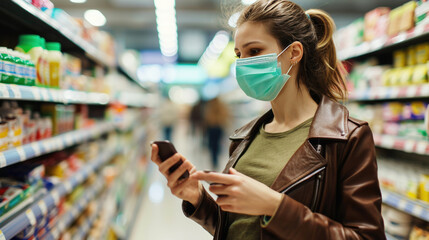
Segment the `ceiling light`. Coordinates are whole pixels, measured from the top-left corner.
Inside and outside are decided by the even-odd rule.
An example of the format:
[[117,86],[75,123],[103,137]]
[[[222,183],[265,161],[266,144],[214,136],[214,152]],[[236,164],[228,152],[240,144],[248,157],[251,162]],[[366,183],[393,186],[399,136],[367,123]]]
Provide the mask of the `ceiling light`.
[[88,0],[70,0],[70,2],[75,3],[84,3]]
[[242,0],[242,4],[246,5],[250,5],[254,3],[255,2],[257,1],[255,0]]
[[238,12],[236,13],[234,13],[229,19],[228,23],[231,27],[235,28],[237,24],[238,19],[240,15],[240,13]]
[[104,15],[98,10],[94,9],[89,9],[91,10],[87,10],[84,14],[84,18],[92,25],[98,27],[102,26],[106,24],[106,19]]

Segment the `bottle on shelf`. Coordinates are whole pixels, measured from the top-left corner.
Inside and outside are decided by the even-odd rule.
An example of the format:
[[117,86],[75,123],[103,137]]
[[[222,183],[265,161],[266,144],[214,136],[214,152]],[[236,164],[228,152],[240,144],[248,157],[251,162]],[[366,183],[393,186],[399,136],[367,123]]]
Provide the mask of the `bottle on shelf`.
[[[39,69],[39,68],[38,64],[43,53],[42,41],[39,35],[21,35],[19,38],[19,44],[17,45],[15,49],[20,52],[29,54],[31,59],[35,64],[36,62],[36,68]],[[39,73],[38,71],[37,82],[38,84],[42,84],[41,82],[41,78]]]
[[59,88],[62,75],[61,72],[61,63],[62,57],[61,48],[61,44],[57,42],[49,42],[45,44],[48,51],[47,59],[49,64],[49,85],[50,87]]
[[8,143],[9,135],[9,129],[8,124],[4,117],[0,116],[0,151],[4,151],[8,149],[8,147],[9,141]]
[[3,71],[1,77],[1,82],[4,83],[10,83],[12,80],[12,69],[14,66],[12,62],[11,56],[9,54],[9,49],[5,48],[0,48],[0,53],[3,63]]
[[38,65],[38,69],[40,76],[40,81],[42,86],[49,86],[50,84],[50,71],[48,59],[49,52],[46,47],[46,42],[45,38],[41,37],[41,43],[43,50],[43,52],[39,60]]

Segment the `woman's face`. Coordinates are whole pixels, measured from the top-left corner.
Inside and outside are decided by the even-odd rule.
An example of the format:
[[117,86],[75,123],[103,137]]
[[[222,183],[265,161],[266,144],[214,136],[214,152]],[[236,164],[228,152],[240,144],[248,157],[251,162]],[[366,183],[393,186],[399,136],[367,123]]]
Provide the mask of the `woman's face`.
[[235,52],[238,58],[245,58],[268,54],[279,53],[283,50],[279,46],[277,41],[272,35],[268,33],[265,27],[262,23],[249,22],[245,22],[239,26],[236,30],[235,35]]

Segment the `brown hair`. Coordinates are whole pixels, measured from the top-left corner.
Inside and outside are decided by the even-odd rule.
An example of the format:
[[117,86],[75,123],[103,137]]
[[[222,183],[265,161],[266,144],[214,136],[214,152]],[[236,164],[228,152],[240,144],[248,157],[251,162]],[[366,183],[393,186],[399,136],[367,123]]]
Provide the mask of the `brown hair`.
[[280,46],[284,48],[295,41],[299,41],[303,46],[304,52],[298,72],[298,89],[301,83],[305,85],[310,91],[313,97],[319,98],[324,95],[334,100],[346,100],[347,96],[347,91],[345,81],[345,70],[342,64],[337,59],[335,46],[333,40],[333,33],[335,30],[335,25],[333,20],[326,12],[316,9],[312,9],[305,11],[298,5],[290,1],[284,0],[259,0],[243,9],[237,22],[237,27],[246,22],[260,22],[264,23],[268,30],[279,42]]

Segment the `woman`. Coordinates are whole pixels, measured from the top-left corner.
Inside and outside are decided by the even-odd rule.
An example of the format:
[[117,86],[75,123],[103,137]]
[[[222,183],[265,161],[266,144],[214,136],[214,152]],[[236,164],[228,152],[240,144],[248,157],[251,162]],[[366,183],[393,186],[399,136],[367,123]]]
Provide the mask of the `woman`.
[[[242,10],[235,32],[236,53],[238,57],[236,70],[238,83],[244,92],[251,97],[271,102],[272,110],[238,130],[231,137],[230,157],[223,173],[209,173],[196,171],[194,166],[179,153],[161,164],[158,158],[156,145],[152,149],[152,160],[159,165],[159,169],[166,177],[173,194],[183,200],[183,210],[186,215],[200,224],[217,239],[292,239],[297,240],[320,239],[385,239],[381,208],[381,196],[378,182],[374,143],[367,123],[349,117],[348,110],[336,101],[345,98],[346,92],[342,68],[336,57],[332,36],[335,27],[333,21],[325,12],[318,10],[305,11],[293,2],[282,0],[260,0]],[[217,183],[209,187],[209,191],[219,196],[215,201],[201,185],[200,179]],[[181,159],[184,164],[175,172],[168,176],[167,169]],[[183,181],[177,180],[187,169],[192,177]]]

